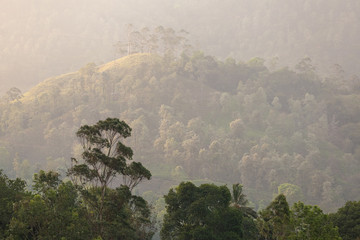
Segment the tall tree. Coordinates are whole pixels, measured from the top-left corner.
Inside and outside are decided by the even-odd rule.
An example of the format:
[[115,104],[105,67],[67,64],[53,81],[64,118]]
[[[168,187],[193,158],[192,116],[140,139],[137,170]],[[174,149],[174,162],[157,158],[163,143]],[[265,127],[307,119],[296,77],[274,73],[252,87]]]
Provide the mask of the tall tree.
[[110,185],[117,176],[123,176],[125,186],[131,190],[144,179],[151,179],[151,174],[141,163],[132,161],[133,152],[131,148],[124,145],[121,140],[130,136],[132,130],[125,122],[115,118],[110,118],[98,122],[92,126],[85,125],[80,127],[76,134],[80,141],[84,151],[82,155],[83,160],[72,159],[72,167],[68,170],[68,174],[72,179],[76,186],[78,186],[87,204],[94,212],[95,226],[100,236],[103,235],[104,218],[105,204]]

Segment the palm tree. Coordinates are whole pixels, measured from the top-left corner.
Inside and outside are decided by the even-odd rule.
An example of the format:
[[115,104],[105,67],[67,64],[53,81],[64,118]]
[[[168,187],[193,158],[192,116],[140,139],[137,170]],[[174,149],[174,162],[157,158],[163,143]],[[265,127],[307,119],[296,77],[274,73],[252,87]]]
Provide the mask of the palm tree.
[[243,192],[243,185],[242,185],[238,183],[237,184],[233,184],[232,198],[231,202],[234,207],[239,209],[244,215],[245,216],[251,218],[257,218],[257,214],[255,210],[252,208],[247,206],[249,202],[248,201],[246,198],[246,196]]

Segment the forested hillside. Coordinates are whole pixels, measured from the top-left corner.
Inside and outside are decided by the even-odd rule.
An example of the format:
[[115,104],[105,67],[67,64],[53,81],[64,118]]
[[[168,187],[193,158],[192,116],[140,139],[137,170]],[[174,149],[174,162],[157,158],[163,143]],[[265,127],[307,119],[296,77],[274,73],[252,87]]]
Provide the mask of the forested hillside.
[[23,94],[15,88],[3,97],[0,104],[0,167],[9,176],[31,180],[33,173],[43,169],[54,169],[63,175],[70,164],[70,157],[78,157],[83,152],[74,134],[83,124],[93,124],[99,120],[111,117],[123,119],[132,129],[132,136],[124,142],[134,150],[134,159],[143,163],[152,173],[154,179],[136,190],[140,192],[151,190],[155,194],[165,194],[170,187],[184,180],[192,180],[196,182],[215,182],[225,184],[242,183],[255,209],[263,209],[277,193],[284,193],[290,203],[301,200],[308,204],[316,204],[326,211],[334,211],[347,201],[359,199],[360,167],[360,84],[359,78],[346,78],[340,69],[328,77],[319,77],[309,58],[302,59],[294,68],[268,69],[262,59],[255,58],[247,62],[239,62],[231,58],[222,61],[198,52],[190,56],[184,55],[177,58],[171,55],[160,56],[155,54],[137,53],[102,65],[88,64],[76,72],[50,78]]
[[113,45],[127,38],[126,24],[132,23],[139,28],[163,25],[179,30],[184,29],[189,32],[194,45],[208,53],[224,59],[229,56],[245,61],[255,56],[279,61],[281,65],[292,65],[305,56],[309,56],[324,73],[334,64],[340,64],[348,74],[359,74],[358,66],[360,34],[360,4],[358,0],[234,0],[201,0],[193,1],[171,0],[108,0],[100,3],[95,0],[77,0],[75,5],[72,0],[55,1],[33,0],[14,0],[3,3],[0,16],[0,94],[4,93],[14,85],[24,91],[38,83],[43,79],[66,72],[74,71],[89,62],[100,64],[115,59],[118,55]]

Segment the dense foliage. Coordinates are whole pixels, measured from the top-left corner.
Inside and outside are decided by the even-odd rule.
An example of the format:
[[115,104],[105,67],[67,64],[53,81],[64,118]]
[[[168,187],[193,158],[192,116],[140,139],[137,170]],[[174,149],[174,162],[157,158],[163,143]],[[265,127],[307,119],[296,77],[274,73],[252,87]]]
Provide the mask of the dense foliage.
[[336,226],[338,226],[341,237],[345,240],[359,239],[360,237],[360,201],[349,201],[344,205],[346,206],[341,207],[337,212],[330,215],[331,220],[333,221]]
[[[161,230],[161,239],[186,239],[203,240],[218,239],[276,240],[285,239],[293,240],[308,239],[327,240],[356,239],[360,237],[359,230],[358,202],[348,202],[334,214],[326,215],[319,207],[307,205],[299,201],[290,208],[284,195],[280,194],[264,209],[254,216],[248,216],[250,207],[246,207],[247,199],[242,190],[242,186],[234,183],[232,196],[227,186],[217,186],[213,184],[204,184],[197,186],[190,182],[183,182],[178,186],[170,191],[165,195],[166,211]],[[99,222],[94,221],[94,210],[93,205],[89,205],[79,189],[72,182],[60,180],[59,173],[52,171],[46,172],[42,170],[34,176],[32,191],[28,192],[24,190],[25,182],[19,179],[13,180],[8,179],[6,175],[1,174],[0,179],[1,193],[6,193],[0,196],[1,224],[1,238],[10,240],[17,239],[122,239],[126,240],[137,239],[152,239],[154,227],[147,219],[150,213],[147,203],[140,197],[132,195],[128,188],[107,189],[101,233],[97,230]]]
[[260,58],[244,63],[229,59],[223,62],[201,53],[196,53],[190,57],[185,55],[177,58],[173,55],[160,56],[149,54],[137,54],[128,56],[101,66],[90,64],[76,72],[49,79],[23,95],[17,91],[12,91],[12,99],[4,98],[0,104],[0,142],[1,166],[9,176],[20,177],[31,182],[31,176],[41,168],[54,169],[65,175],[66,169],[66,160],[73,156],[81,159],[82,147],[73,137],[75,131],[82,125],[95,123],[98,119],[110,117],[123,118],[132,128],[132,138],[124,139],[124,143],[131,147],[135,153],[134,158],[140,160],[154,173],[154,181],[143,185],[143,190],[153,190],[157,195],[182,180],[195,179],[225,183],[241,182],[248,191],[249,198],[255,205],[255,209],[263,208],[274,194],[284,193],[292,203],[298,200],[303,200],[310,204],[318,204],[326,211],[336,210],[347,200],[359,199],[360,135],[359,130],[360,108],[360,84],[359,79],[347,79],[340,73],[324,78],[317,75],[309,58],[304,59],[292,70],[287,68],[271,71],[266,68]]
[[7,228],[9,224],[12,217],[13,211],[13,205],[24,197],[26,196],[25,187],[25,181],[18,178],[14,180],[9,179],[3,172],[4,171],[0,170],[0,239],[4,239],[6,235]]
[[[25,182],[19,179],[10,180],[0,171],[0,209],[1,213],[0,230],[1,239],[113,239],[142,240],[151,239],[155,231],[155,224],[152,219],[149,205],[142,197],[132,194],[131,190],[144,179],[150,179],[151,173],[139,162],[131,161],[133,153],[131,148],[126,146],[122,142],[123,138],[130,137],[131,129],[125,122],[115,118],[109,118],[92,126],[87,125],[81,126],[77,133],[84,150],[81,159],[72,158],[72,163],[68,173],[72,181],[61,181],[59,172],[51,171],[46,172],[42,170],[34,175],[32,188],[32,192],[25,192]],[[119,183],[118,179],[119,175],[123,177],[123,183]],[[112,183],[116,180],[117,184]]]
[[162,239],[168,240],[173,239],[186,240],[190,239],[203,240],[242,239],[242,213],[238,209],[229,207],[231,198],[230,192],[226,186],[217,186],[208,184],[204,184],[197,188],[191,181],[186,183],[181,183],[175,190],[171,189],[165,197],[165,201],[167,205],[167,213],[165,214],[161,234]]
[[[256,218],[248,218],[245,208],[240,208],[233,204],[229,205],[230,201],[230,193],[226,186],[217,186],[210,184],[203,184],[198,187],[189,182],[183,182],[174,189],[171,189],[165,197],[166,207],[166,212],[161,232],[162,239],[192,239],[196,240],[203,239],[233,239],[288,240],[312,239],[321,240],[341,240],[337,226],[349,225],[346,222],[337,224],[330,220],[329,216],[323,213],[321,209],[316,206],[306,205],[300,201],[296,203],[290,208],[284,195],[280,194],[264,209],[259,214]],[[353,224],[351,228],[345,229],[341,235],[349,234],[347,239],[357,239],[360,235],[353,232],[360,224]],[[352,218],[352,213],[346,213],[341,217]],[[242,193],[242,202],[246,202],[246,196]],[[235,184],[233,189],[240,185]],[[358,215],[354,220],[359,220]],[[350,206],[351,202],[345,205]],[[343,211],[344,207],[338,210]]]
[[[132,194],[131,190],[144,179],[150,179],[151,173],[139,162],[132,161],[133,150],[121,142],[130,135],[132,130],[125,122],[115,118],[108,118],[93,125],[82,125],[77,133],[83,148],[82,159],[71,158],[72,165],[67,171],[72,181],[62,181],[58,172],[42,170],[33,177],[32,191],[25,192],[25,181],[19,179],[11,180],[0,171],[0,209],[1,213],[0,230],[1,237],[8,240],[23,239],[112,239],[141,240],[152,239],[156,229],[148,203],[141,197]],[[280,194],[264,209],[257,214],[250,206],[241,184],[232,184],[232,194],[227,187],[213,184],[203,184],[198,187],[190,182],[182,182],[177,188],[171,189],[164,197],[166,209],[161,225],[160,239],[228,240],[232,239],[272,239],[276,240],[287,239],[308,239],[341,240],[341,235],[345,239],[357,239],[359,226],[358,202],[349,202],[329,217],[319,207],[307,205],[299,201],[290,209],[284,193]],[[279,185],[279,190],[294,198],[297,188],[290,184]],[[122,176],[122,183],[115,181],[118,176]],[[119,186],[111,189],[114,184]]]
[[269,240],[273,239],[280,240],[290,240],[288,239],[296,240],[305,239],[309,240],[313,239],[320,240],[340,240],[342,239],[339,234],[338,229],[329,219],[328,215],[324,214],[321,209],[315,206],[306,205],[300,201],[294,204],[292,208],[289,208],[286,198],[283,194],[280,194],[263,210],[259,214],[259,218],[257,219],[258,229],[260,233],[260,239]]

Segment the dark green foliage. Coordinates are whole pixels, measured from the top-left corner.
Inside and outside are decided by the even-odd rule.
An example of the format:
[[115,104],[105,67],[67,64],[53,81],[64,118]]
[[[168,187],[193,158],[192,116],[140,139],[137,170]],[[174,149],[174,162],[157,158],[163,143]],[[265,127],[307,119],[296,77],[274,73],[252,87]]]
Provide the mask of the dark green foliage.
[[243,192],[243,187],[241,184],[237,183],[232,185],[232,191],[231,206],[232,206],[238,210],[243,214],[243,218],[242,227],[244,239],[252,240],[253,239],[258,239],[258,229],[257,229],[255,221],[256,221],[257,215],[256,211],[252,208],[248,206],[249,202],[246,196]]
[[328,215],[324,214],[320,208],[316,206],[305,205],[301,202],[297,202],[299,203],[295,203],[291,209],[291,224],[293,225],[293,229],[291,233],[291,237],[288,239],[294,239],[298,240],[305,239],[312,240],[310,239],[319,240],[341,240],[338,230],[329,219]]
[[58,173],[52,172],[46,172],[42,171],[34,176],[34,188],[37,194],[27,196],[20,201],[14,204],[13,215],[9,227],[9,239],[80,239],[89,239],[91,236],[91,227],[88,222],[86,209],[82,206],[75,186],[70,182],[60,182]]
[[242,239],[242,215],[240,211],[234,208],[229,207],[231,196],[229,190],[224,186],[217,186],[208,184],[204,184],[199,187],[190,182],[182,182],[175,190],[171,189],[167,195],[165,195],[165,200],[167,212],[164,217],[164,222],[161,231],[161,235],[162,239],[231,239]]
[[240,210],[243,214],[245,216],[249,218],[257,218],[257,214],[255,210],[252,208],[247,206],[249,202],[248,201],[245,194],[243,192],[243,187],[241,184],[237,183],[238,184],[233,184],[232,189],[232,197],[231,202],[234,207]]
[[259,229],[257,228],[256,221],[252,218],[244,216],[243,218],[242,225],[243,235],[243,239],[250,240],[258,240],[259,238]]
[[128,167],[124,169],[123,174],[123,176],[124,184],[128,186],[130,189],[131,190],[141,182],[142,180],[147,179],[149,180],[151,178],[151,174],[149,170],[148,170],[139,162],[131,162]]
[[34,184],[33,187],[36,192],[41,193],[46,193],[48,190],[53,189],[58,187],[61,182],[61,181],[59,178],[59,173],[52,171],[46,172],[42,170],[39,173],[35,174],[34,175],[34,181],[33,179]]
[[95,229],[99,227],[98,224],[102,224],[102,239],[131,239],[138,240],[142,239],[147,240],[151,239],[155,231],[154,225],[151,221],[151,215],[148,203],[141,197],[132,195],[128,187],[125,185],[115,189],[108,189],[104,201],[103,223],[93,221]]
[[331,219],[335,226],[337,226],[340,234],[343,240],[356,240],[360,238],[360,201],[347,201],[344,207],[339,208],[337,212],[330,215],[330,219]]
[[300,201],[294,204],[290,210],[284,194],[280,194],[263,210],[259,212],[259,217],[257,220],[258,229],[260,233],[261,239],[268,240],[272,239],[277,240],[283,239],[290,240],[292,239],[297,240],[307,239],[328,240],[341,240],[338,230],[329,219],[328,215],[324,214],[320,208],[316,206],[305,205]]
[[13,215],[13,205],[22,199],[26,196],[25,190],[25,186],[26,186],[24,181],[18,178],[14,180],[9,179],[0,169],[0,239],[4,239],[6,235],[6,231]]
[[286,198],[282,193],[274,199],[266,209],[262,210],[259,214],[260,216],[258,220],[258,226],[261,237],[264,239],[285,240],[289,238],[291,232],[290,215],[290,210]]

